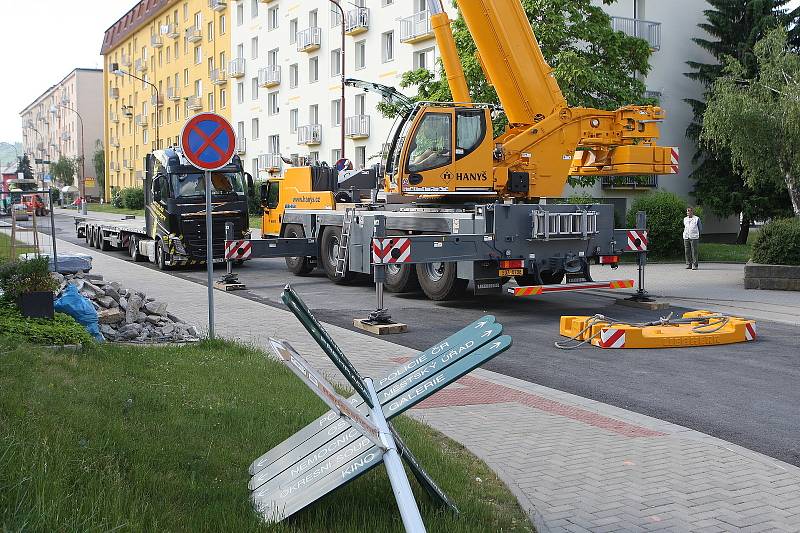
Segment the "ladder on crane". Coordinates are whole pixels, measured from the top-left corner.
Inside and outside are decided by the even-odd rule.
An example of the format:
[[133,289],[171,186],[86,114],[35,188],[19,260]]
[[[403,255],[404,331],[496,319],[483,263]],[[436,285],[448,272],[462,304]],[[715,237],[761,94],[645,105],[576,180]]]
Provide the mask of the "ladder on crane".
[[336,264],[336,268],[335,272],[337,276],[344,276],[346,270],[347,264],[349,244],[349,240],[351,232],[351,227],[355,217],[355,208],[349,207],[346,208],[337,252]]

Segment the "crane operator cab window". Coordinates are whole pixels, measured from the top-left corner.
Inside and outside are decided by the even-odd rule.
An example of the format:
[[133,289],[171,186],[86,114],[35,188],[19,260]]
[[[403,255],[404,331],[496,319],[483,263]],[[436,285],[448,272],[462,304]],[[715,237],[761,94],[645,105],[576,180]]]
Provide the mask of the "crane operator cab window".
[[410,148],[407,169],[409,173],[418,173],[448,165],[452,162],[452,131],[451,114],[430,112],[425,115],[415,133]]
[[480,144],[483,140],[486,134],[486,112],[482,109],[466,109],[457,111],[456,126],[456,159],[459,160],[473,152]]

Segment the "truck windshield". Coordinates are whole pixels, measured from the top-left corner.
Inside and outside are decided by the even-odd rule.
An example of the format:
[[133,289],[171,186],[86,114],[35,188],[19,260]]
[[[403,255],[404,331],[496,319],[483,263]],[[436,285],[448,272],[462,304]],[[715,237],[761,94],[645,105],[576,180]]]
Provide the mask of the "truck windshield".
[[[172,176],[172,185],[173,193],[175,198],[181,198],[203,196],[205,195],[205,178],[204,174],[194,173],[196,174],[176,174]],[[213,172],[211,181],[212,191],[212,195],[244,194],[244,187],[241,173],[233,172]]]

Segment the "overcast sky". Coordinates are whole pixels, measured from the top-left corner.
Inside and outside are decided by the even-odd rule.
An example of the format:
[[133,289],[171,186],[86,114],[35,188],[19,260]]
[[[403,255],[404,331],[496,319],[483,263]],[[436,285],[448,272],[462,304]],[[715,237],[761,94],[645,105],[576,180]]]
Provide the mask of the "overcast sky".
[[[5,0],[3,4],[3,15],[0,33],[0,114],[0,141],[22,141],[19,112],[52,85],[60,80],[76,67],[91,68],[100,68],[102,64],[99,52],[104,31],[134,5],[137,0],[83,0],[75,1],[53,0]],[[800,0],[791,0],[792,7],[800,5]]]

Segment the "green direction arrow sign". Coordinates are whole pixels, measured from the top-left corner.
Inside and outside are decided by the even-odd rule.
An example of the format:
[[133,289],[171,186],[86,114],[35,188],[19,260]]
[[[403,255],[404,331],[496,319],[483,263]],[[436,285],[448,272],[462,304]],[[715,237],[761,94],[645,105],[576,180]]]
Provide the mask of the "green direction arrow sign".
[[[417,357],[401,365],[390,372],[384,378],[374,381],[378,393],[405,377],[409,373],[428,363],[432,359],[453,348],[462,346],[471,341],[475,343],[488,342],[487,337],[481,337],[488,330],[495,330],[495,316],[488,315],[477,320],[421,354]],[[268,465],[276,461],[289,453],[296,459],[299,454],[294,450],[299,446],[319,433],[339,419],[339,415],[333,411],[329,411],[316,420],[261,456],[252,463],[249,469],[251,475],[257,473]],[[363,403],[358,395],[353,395],[348,400],[351,404],[358,405]]]
[[[331,458],[312,469],[305,470],[303,476],[295,476],[291,473],[282,477],[283,483],[270,484],[270,491],[255,490],[252,497],[255,507],[260,510],[267,520],[278,520],[287,517],[338,487],[361,475],[379,461],[380,450],[376,447],[372,447],[365,451],[354,460],[341,465],[341,461],[358,452],[359,443],[368,442],[361,438],[355,442],[336,452]],[[423,400],[442,388],[509,348],[512,342],[510,336],[505,335],[499,337],[469,354],[457,360],[434,375],[423,380],[409,390],[391,400],[384,411],[388,418],[395,416]]]

